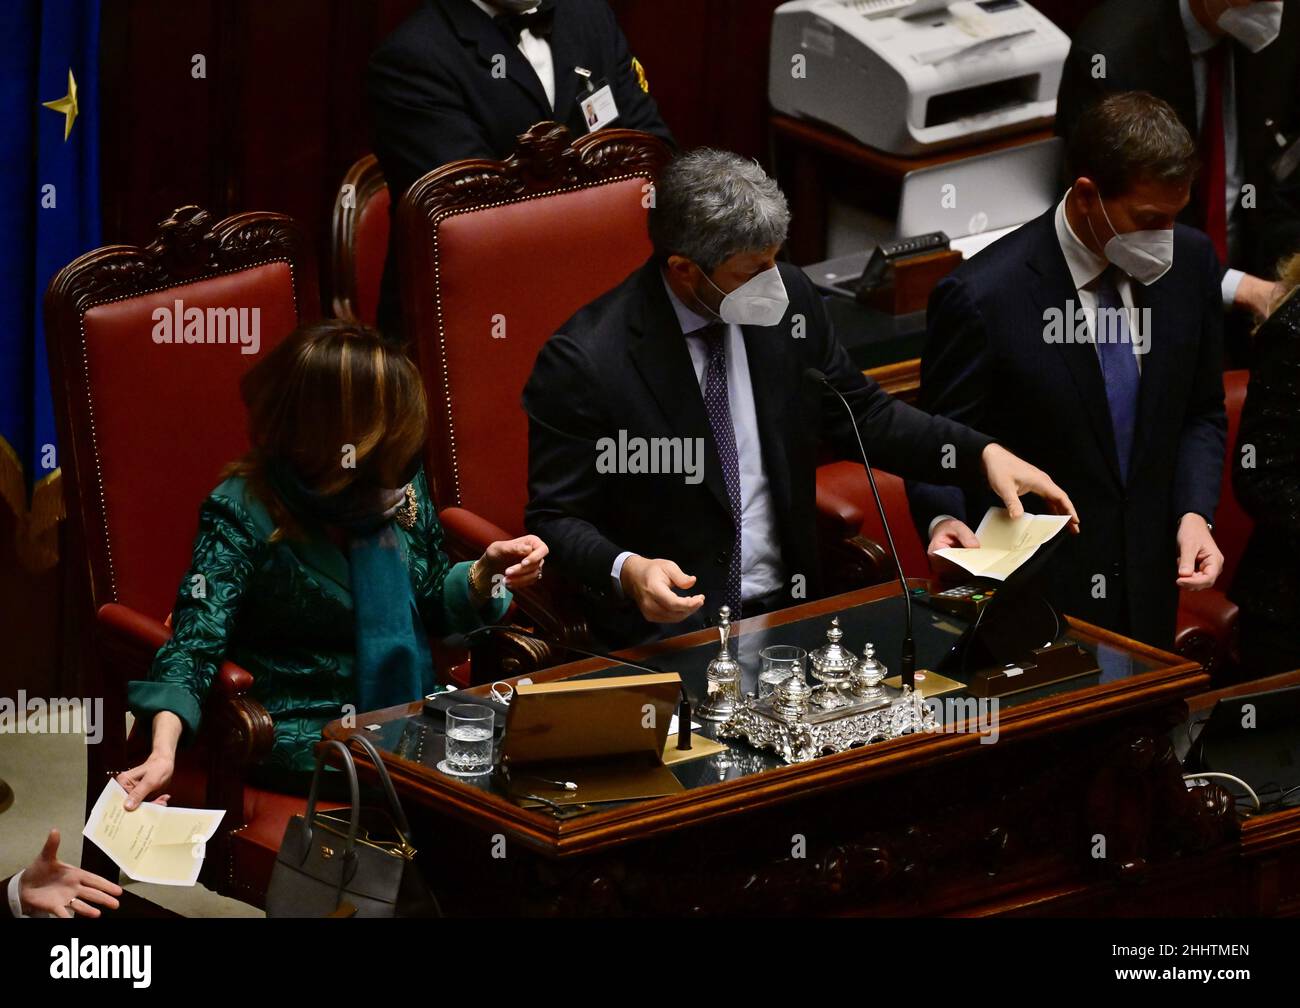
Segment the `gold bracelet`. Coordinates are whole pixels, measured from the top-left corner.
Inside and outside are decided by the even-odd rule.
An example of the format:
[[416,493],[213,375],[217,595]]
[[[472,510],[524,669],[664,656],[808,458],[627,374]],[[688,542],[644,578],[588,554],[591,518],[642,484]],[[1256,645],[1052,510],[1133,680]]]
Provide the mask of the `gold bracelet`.
[[480,606],[484,604],[490,599],[491,591],[491,583],[483,584],[483,572],[481,557],[470,566],[468,573],[468,580],[471,595]]

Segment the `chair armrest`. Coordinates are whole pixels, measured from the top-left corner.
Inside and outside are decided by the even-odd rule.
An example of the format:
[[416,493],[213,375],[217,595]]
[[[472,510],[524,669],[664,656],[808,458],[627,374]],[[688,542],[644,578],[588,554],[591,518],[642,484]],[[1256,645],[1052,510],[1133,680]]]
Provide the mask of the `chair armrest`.
[[[219,666],[207,701],[201,738],[212,746],[219,759],[233,760],[235,766],[242,767],[261,760],[269,754],[273,740],[273,723],[265,708],[247,694],[254,682],[253,676],[239,665],[226,661]],[[148,678],[156,652],[171,636],[169,629],[162,623],[121,604],[109,603],[98,610],[99,650],[107,672],[118,682]]]
[[816,474],[816,511],[820,528],[827,534],[839,539],[849,539],[860,533],[867,516],[866,508],[871,496],[870,485],[859,463],[838,462],[818,467]]
[[1175,638],[1175,652],[1182,656],[1198,662],[1219,682],[1233,673],[1239,663],[1237,639],[1238,606],[1230,600],[1216,587],[1202,592],[1180,592]]
[[449,556],[457,562],[477,560],[492,542],[517,538],[495,524],[465,508],[451,507],[438,511],[438,517],[446,535],[446,549]]
[[864,508],[871,498],[870,485],[860,465],[856,463],[840,462],[819,467],[816,476],[816,517],[821,560],[828,594],[835,594],[891,580],[896,576],[890,553],[883,545],[860,533],[867,515]]

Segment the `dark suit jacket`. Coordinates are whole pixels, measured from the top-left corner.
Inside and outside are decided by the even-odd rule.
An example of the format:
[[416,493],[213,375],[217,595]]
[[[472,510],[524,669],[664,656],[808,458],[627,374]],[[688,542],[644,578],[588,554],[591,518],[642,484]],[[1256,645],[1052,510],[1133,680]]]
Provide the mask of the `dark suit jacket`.
[[[1052,599],[1064,612],[1167,648],[1172,644],[1176,604],[1176,530],[1182,515],[1193,511],[1212,521],[1218,497],[1226,431],[1222,381],[1222,311],[1217,284],[1218,261],[1206,235],[1181,225],[1175,227],[1173,268],[1150,287],[1134,284],[1135,307],[1150,307],[1151,344],[1143,359],[1136,435],[1127,486],[1121,482],[1109,411],[1095,344],[1046,342],[1044,311],[1065,308],[1077,295],[1054,229],[1055,207],[967,261],[937,285],[929,302],[927,340],[922,360],[922,406],[972,425],[1047,472],[1069,494],[1081,520],[1081,534],[1065,540],[1049,568]],[[908,488],[914,517],[924,539],[931,519],[946,512],[975,528],[988,506],[998,503],[987,493],[970,494],[916,483]],[[1094,598],[1097,574],[1104,575],[1105,598]],[[1026,509],[1042,511],[1041,502],[1031,499]]]
[[[1243,165],[1243,182],[1256,185],[1258,208],[1238,211],[1241,228],[1240,261],[1229,264],[1270,278],[1280,258],[1300,248],[1300,176],[1278,183],[1270,169],[1280,150],[1274,138],[1279,131],[1293,142],[1300,132],[1300,2],[1287,0],[1280,37],[1256,55],[1229,39],[1233,49],[1239,142]],[[1056,130],[1066,137],[1085,106],[1109,93],[1132,90],[1147,91],[1169,102],[1193,137],[1199,136],[1191,52],[1176,0],[1108,0],[1090,13],[1075,33],[1058,94]],[[1199,200],[1194,197],[1180,219],[1193,226],[1202,226]],[[1093,59],[1098,53],[1106,57],[1106,78],[1093,78]]]
[[[663,284],[659,265],[652,260],[607,294],[581,310],[542,348],[522,398],[530,419],[530,496],[525,525],[549,544],[554,561],[585,588],[593,627],[608,643],[620,645],[705,626],[723,604],[733,529],[721,468],[689,350]],[[860,457],[844,406],[821,386],[802,378],[805,368],[817,367],[850,398],[872,463],[895,472],[935,480],[982,480],[981,454],[989,440],[957,423],[929,416],[894,399],[861,374],[834,337],[820,296],[800,269],[783,264],[779,268],[791,300],[786,315],[775,327],[744,327],[744,339],[785,579],[804,575],[809,598],[816,597],[820,581],[815,538],[815,470],[823,443],[842,459]],[[688,594],[704,593],[706,606],[686,622],[661,628],[645,622],[630,602],[620,602],[609,577],[615,557],[624,550],[673,560],[699,580]],[[704,480],[691,486],[682,475],[612,474],[597,472],[597,441],[617,436],[621,428],[630,437],[702,438],[705,447]],[[955,447],[955,467],[944,469],[945,445]]]
[[12,919],[13,915],[9,905],[8,892],[9,886],[13,877],[12,875],[0,882],[0,918]]
[[[1237,498],[1256,524],[1240,563],[1230,595],[1247,614],[1293,631],[1300,619],[1300,439],[1296,438],[1300,423],[1300,292],[1293,292],[1256,333],[1257,352],[1242,413],[1233,476]],[[1255,464],[1248,468],[1239,463],[1247,446],[1253,450]]]
[[[551,45],[555,77],[555,110],[551,110],[542,83],[514,40],[469,0],[428,0],[374,52],[367,71],[367,89],[373,124],[374,147],[391,193],[394,215],[401,196],[424,174],[449,162],[467,158],[505,159],[514,149],[517,137],[539,121],[554,120],[567,125],[575,139],[587,134],[588,127],[576,99],[585,88],[574,66],[592,71],[592,82],[609,82],[620,115],[614,126],[642,130],[672,141],[653,99],[639,85],[627,43],[604,0],[557,0]],[[394,244],[391,240],[380,305],[380,328],[391,329],[398,316]],[[504,55],[505,79],[492,76]]]

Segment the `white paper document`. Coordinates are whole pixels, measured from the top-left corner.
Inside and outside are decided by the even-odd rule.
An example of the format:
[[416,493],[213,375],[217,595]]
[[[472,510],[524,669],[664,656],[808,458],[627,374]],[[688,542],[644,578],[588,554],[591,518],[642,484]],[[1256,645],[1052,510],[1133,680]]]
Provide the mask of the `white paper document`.
[[110,778],[89,816],[82,834],[105,852],[132,880],[165,885],[191,886],[196,883],[206,850],[206,843],[214,834],[224,815],[222,810],[174,808],[146,802],[130,813],[122,806],[127,793],[114,779]]
[[1069,515],[1023,515],[1017,519],[1010,519],[1006,508],[995,508],[988,509],[975,534],[981,545],[977,548],[945,548],[937,550],[936,554],[956,564],[976,576],[1004,581],[1035,554],[1039,548],[1055,536],[1070,520]]

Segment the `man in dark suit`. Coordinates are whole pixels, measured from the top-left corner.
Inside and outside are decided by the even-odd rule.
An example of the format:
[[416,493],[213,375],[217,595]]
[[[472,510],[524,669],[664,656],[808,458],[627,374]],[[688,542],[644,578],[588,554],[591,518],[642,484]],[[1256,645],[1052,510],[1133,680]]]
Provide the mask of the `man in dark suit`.
[[[607,126],[642,130],[672,141],[649,91],[641,64],[634,59],[607,3],[599,0],[428,0],[373,53],[366,76],[375,148],[391,194],[394,215],[401,196],[417,179],[443,164],[465,158],[505,159],[514,149],[516,138],[541,120],[565,124],[575,138]],[[399,311],[394,246],[391,239],[380,303],[380,328],[392,335]]]
[[1262,317],[1274,293],[1272,280],[1279,259],[1300,249],[1300,172],[1274,169],[1286,146],[1300,141],[1300,2],[1251,2],[1247,0],[1108,0],[1091,12],[1074,35],[1058,93],[1057,132],[1067,137],[1085,107],[1107,93],[1142,90],[1168,101],[1199,146],[1202,165],[1197,187],[1179,220],[1208,232],[1226,269],[1220,284],[1225,307],[1241,307]]
[[676,159],[659,180],[648,223],[655,254],[641,269],[573,317],[541,350],[522,399],[530,420],[530,496],[525,525],[550,545],[552,559],[585,590],[591,627],[611,647],[707,626],[727,604],[735,617],[770,611],[818,594],[814,476],[821,444],[845,459],[860,457],[853,426],[840,400],[804,372],[814,367],[845,394],[874,465],[936,481],[986,482],[1015,510],[1021,493],[1042,493],[1064,513],[1072,513],[1070,502],[1048,477],[962,424],[929,416],[890,397],[854,367],[833,335],[821,298],[801,270],[774,262],[790,223],[785,198],[757,164],[725,152],[699,150]]
[[[1222,318],[1215,253],[1206,235],[1174,221],[1188,199],[1196,165],[1194,144],[1169,105],[1142,92],[1109,96],[1082,113],[1067,154],[1074,184],[1059,205],[969,259],[936,286],[929,303],[927,341],[922,359],[921,405],[989,433],[1033,464],[1049,469],[1076,503],[1083,531],[1059,550],[1048,573],[1052,599],[1064,612],[1168,649],[1172,645],[1178,589],[1211,587],[1223,563],[1210,531],[1217,502],[1226,431],[1222,379]],[[942,547],[978,545],[972,529],[993,501],[984,495],[913,483],[908,489],[914,516],[931,553]]]

